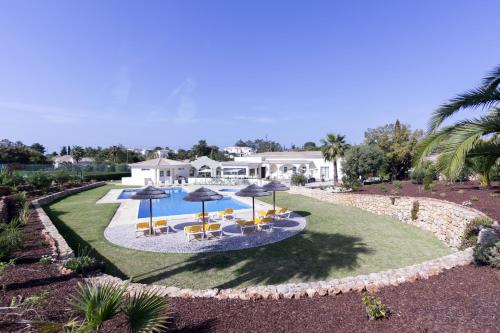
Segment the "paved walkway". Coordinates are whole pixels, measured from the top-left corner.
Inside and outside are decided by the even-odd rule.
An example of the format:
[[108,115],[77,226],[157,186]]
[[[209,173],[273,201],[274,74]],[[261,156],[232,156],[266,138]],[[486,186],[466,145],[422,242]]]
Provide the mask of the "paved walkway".
[[[169,232],[149,237],[143,236],[135,237],[135,225],[138,221],[137,217],[139,206],[139,200],[120,200],[116,199],[123,190],[117,189],[108,192],[98,203],[121,203],[111,222],[105,230],[104,235],[107,240],[114,244],[128,248],[145,251],[169,253],[186,253],[217,252],[246,249],[277,242],[295,235],[304,229],[306,225],[306,218],[292,213],[289,219],[278,221],[272,231],[245,231],[245,234],[241,234],[239,226],[233,221],[223,221],[217,220],[212,222],[221,223],[223,234],[222,238],[214,237],[203,240],[194,239],[188,242],[183,231],[185,226],[197,224],[193,219],[193,214],[168,217]],[[236,218],[251,219],[251,209],[235,210]],[[256,199],[256,210],[266,210],[273,207]],[[251,198],[243,198],[237,197],[237,199],[251,205]],[[190,186],[185,188],[188,192],[198,188]],[[230,193],[224,193],[224,195],[235,195]],[[213,187],[214,191],[218,189]]]

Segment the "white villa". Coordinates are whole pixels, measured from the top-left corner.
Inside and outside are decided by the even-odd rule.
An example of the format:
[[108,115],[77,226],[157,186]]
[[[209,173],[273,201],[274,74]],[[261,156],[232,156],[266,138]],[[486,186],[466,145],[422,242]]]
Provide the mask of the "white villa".
[[150,184],[157,185],[168,185],[173,184],[177,181],[186,181],[188,180],[191,164],[188,162],[172,160],[164,158],[158,158],[130,164],[131,170],[131,177],[122,177],[122,184],[127,185],[136,185],[141,186]]
[[[56,169],[58,168],[64,163],[76,164],[76,162],[72,156],[70,155],[64,155],[62,156],[58,156],[54,158],[54,166]],[[83,157],[78,163],[78,165],[87,165],[92,164],[96,161],[92,158],[87,157]]]
[[229,155],[236,157],[246,156],[254,153],[255,151],[253,148],[249,147],[229,146],[231,147],[225,147],[223,150]]
[[[126,185],[145,185],[149,184],[164,185],[173,184],[180,179],[187,180],[191,177],[228,178],[247,178],[266,179],[289,180],[294,173],[303,173],[307,178],[314,177],[316,181],[333,179],[333,162],[325,161],[320,151],[292,151],[290,152],[276,152],[256,153],[245,156],[235,157],[235,161],[223,162],[215,161],[205,156],[199,158],[192,162],[184,161],[177,161],[161,158],[130,164],[132,176],[122,178],[122,183]],[[338,176],[340,180],[343,175],[340,161],[337,161]]]

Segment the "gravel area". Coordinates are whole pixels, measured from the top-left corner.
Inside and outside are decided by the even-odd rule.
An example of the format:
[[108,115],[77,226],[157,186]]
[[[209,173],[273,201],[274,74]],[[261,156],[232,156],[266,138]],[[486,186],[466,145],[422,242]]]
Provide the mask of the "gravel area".
[[223,234],[221,238],[217,235],[204,240],[196,239],[188,241],[183,231],[185,226],[198,224],[189,219],[169,220],[169,232],[151,236],[135,236],[135,223],[124,224],[112,223],[106,228],[104,234],[105,238],[112,243],[123,247],[145,251],[168,253],[186,253],[217,252],[247,249],[277,242],[293,236],[302,231],[306,225],[306,219],[298,214],[291,214],[289,219],[277,221],[272,230],[255,231],[249,230],[245,230],[245,234],[241,234],[239,226],[234,221],[212,221],[215,223],[221,223]]

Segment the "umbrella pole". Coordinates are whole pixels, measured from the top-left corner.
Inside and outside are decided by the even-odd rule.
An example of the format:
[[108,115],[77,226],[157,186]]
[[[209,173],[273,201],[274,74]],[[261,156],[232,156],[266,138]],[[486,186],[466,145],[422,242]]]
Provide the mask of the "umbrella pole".
[[207,237],[206,236],[205,233],[205,205],[203,200],[202,203],[202,217],[203,233],[203,238]]
[[253,213],[253,222],[255,222],[255,197],[252,197],[252,201]]
[[149,229],[150,233],[150,237],[151,236],[153,231],[152,218],[152,199],[149,199],[150,205],[150,231]]
[[273,210],[276,210],[275,199],[275,191],[273,191]]

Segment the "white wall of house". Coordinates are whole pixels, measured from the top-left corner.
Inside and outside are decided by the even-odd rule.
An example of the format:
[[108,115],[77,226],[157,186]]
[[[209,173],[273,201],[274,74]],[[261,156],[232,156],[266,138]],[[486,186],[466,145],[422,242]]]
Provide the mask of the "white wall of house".
[[156,168],[131,168],[131,177],[122,177],[122,185],[127,185],[142,186],[150,184],[157,185],[162,185],[175,184],[180,176],[187,180],[189,176],[189,165],[184,167]]

